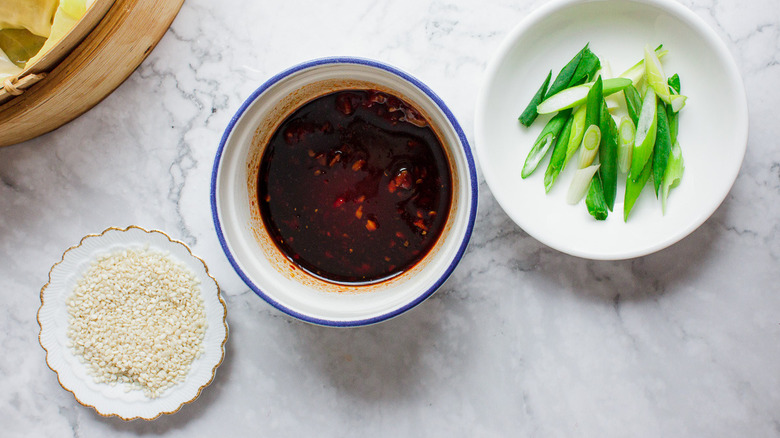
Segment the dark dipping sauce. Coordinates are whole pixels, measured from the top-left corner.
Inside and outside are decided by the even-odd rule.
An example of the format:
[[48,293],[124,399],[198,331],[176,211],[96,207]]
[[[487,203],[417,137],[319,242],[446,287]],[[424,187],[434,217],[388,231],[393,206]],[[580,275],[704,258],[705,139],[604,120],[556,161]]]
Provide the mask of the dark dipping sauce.
[[344,90],[318,97],[295,110],[274,133],[261,159],[258,181],[258,195],[261,216],[272,239],[283,253],[299,267],[320,279],[341,284],[369,284],[389,279],[410,269],[428,253],[441,234],[449,213],[452,194],[452,182],[447,158],[439,138],[416,109],[395,96],[373,90]]

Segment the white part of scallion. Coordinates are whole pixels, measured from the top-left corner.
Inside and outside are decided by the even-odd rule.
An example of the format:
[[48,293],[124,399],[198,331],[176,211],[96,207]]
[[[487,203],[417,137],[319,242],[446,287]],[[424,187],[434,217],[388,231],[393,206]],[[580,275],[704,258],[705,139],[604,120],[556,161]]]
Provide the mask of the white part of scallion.
[[655,52],[649,46],[645,46],[645,79],[648,85],[652,87],[658,98],[670,105],[670,93],[666,75],[661,64],[660,60]]
[[675,187],[680,183],[684,170],[684,162],[679,142],[675,142],[672,148],[668,163],[664,173],[663,180],[661,186],[661,192],[660,196],[662,205],[662,213],[665,214],[667,201],[670,189]]
[[648,87],[640,112],[639,119],[636,128],[634,147],[632,153],[632,159],[630,169],[631,178],[637,178],[640,174],[642,169],[647,161],[652,155],[654,145],[656,136],[657,122],[657,117],[656,96],[652,88]]
[[[608,109],[611,113],[617,110],[620,106],[620,96],[624,93],[618,92],[604,97],[605,101],[607,105]],[[600,73],[604,81],[605,80],[614,78],[610,63],[606,60],[601,61],[601,71]]]
[[648,85],[653,88],[658,98],[668,105],[671,105],[673,111],[678,112],[685,105],[686,97],[678,94],[669,86],[667,77],[664,71],[656,52],[652,51],[647,46],[645,49],[645,62],[646,66],[645,79]]
[[[620,75],[618,77],[631,79],[634,86],[637,87],[644,77],[645,71],[644,58],[633,66],[624,72]],[[655,51],[659,59],[666,55],[670,51],[659,48],[655,50]]]
[[619,126],[618,151],[618,167],[621,173],[626,173],[629,171],[631,162],[632,154],[636,131],[635,125],[630,117],[626,116],[621,118]]
[[613,77],[613,75],[610,63],[606,60],[601,61],[601,75],[603,80],[609,79]]
[[596,164],[577,170],[573,177],[568,191],[566,200],[568,204],[573,205],[577,204],[584,197],[588,190],[593,177],[600,167],[600,164]]
[[[549,97],[537,105],[537,114],[548,114],[575,107],[582,104],[586,101],[588,93],[593,85],[592,82],[568,88]],[[611,78],[603,81],[603,95],[607,96],[622,90],[630,84],[630,80],[623,78]]]
[[521,174],[522,178],[526,178],[531,175],[538,165],[540,161],[544,158],[547,152],[552,145],[555,139],[555,135],[552,133],[547,133],[536,143],[526,159]]
[[674,94],[670,96],[671,106],[674,113],[679,112],[685,105],[687,98],[686,96],[677,94]]
[[540,114],[546,114],[555,112],[560,110],[578,105],[584,102],[590,89],[590,84],[584,84],[572,87],[571,87],[560,92],[546,99],[537,106],[537,112]]
[[598,153],[598,149],[601,139],[601,133],[600,128],[596,125],[591,125],[587,127],[583,136],[578,163],[578,169],[582,169],[591,165]]

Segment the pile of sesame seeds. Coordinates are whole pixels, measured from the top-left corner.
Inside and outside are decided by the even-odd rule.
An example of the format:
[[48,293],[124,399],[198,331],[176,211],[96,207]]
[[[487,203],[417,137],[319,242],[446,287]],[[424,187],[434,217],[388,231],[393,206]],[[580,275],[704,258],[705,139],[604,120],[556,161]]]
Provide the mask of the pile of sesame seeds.
[[160,252],[143,248],[122,250],[98,257],[85,272],[67,301],[69,317],[68,336],[70,346],[86,365],[95,382],[113,384],[124,383],[127,390],[141,390],[148,398],[156,398],[169,388],[184,380],[192,363],[203,351],[203,341],[207,325],[204,305],[197,278],[191,270]]

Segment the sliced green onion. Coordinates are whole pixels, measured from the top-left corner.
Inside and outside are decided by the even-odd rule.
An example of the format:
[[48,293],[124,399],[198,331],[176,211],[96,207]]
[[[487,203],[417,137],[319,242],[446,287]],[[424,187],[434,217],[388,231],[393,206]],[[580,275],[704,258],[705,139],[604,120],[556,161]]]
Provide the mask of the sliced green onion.
[[590,166],[598,153],[598,149],[601,139],[601,133],[600,128],[596,125],[590,125],[586,130],[583,136],[578,164],[578,169],[581,169]]
[[613,209],[617,191],[617,182],[618,166],[617,161],[618,137],[617,126],[612,116],[610,115],[606,101],[602,99],[601,104],[600,124],[601,138],[598,152],[599,156],[600,168],[598,174],[601,184],[603,198],[609,211]]
[[634,123],[629,115],[621,118],[618,130],[619,134],[618,149],[618,167],[621,173],[626,173],[629,171],[636,130]]
[[565,158],[574,118],[572,114],[567,120],[565,125],[554,145],[552,155],[544,176],[545,191],[549,192],[552,186],[563,167],[565,163]]
[[598,176],[594,176],[591,181],[586,199],[586,206],[589,213],[597,220],[606,220],[608,216],[608,205],[605,199],[605,194],[602,187],[602,184]]
[[[594,83],[588,83],[565,89],[547,98],[536,107],[539,114],[547,114],[571,108],[580,105],[586,101],[588,93]],[[629,79],[621,78],[611,78],[603,81],[603,95],[606,96],[622,90],[632,83]]]
[[653,88],[659,99],[671,106],[673,111],[677,112],[684,107],[687,97],[679,94],[674,95],[670,93],[670,86],[664,72],[657,54],[646,46],[645,49],[645,63],[646,67],[645,76],[648,85]]
[[556,77],[545,96],[548,97],[568,88],[571,81],[583,56],[583,53],[589,48],[587,43],[584,48],[579,51],[561,70]]
[[643,102],[639,118],[637,125],[634,145],[632,153],[632,160],[629,175],[633,177],[638,177],[650,157],[651,157],[655,141],[657,126],[657,117],[656,96],[652,89],[648,89]]
[[537,105],[544,99],[551,77],[552,71],[550,71],[547,76],[541,87],[540,87],[532,98],[528,105],[518,119],[523,126],[529,127],[534,122],[538,115],[537,110]]
[[567,203],[573,205],[578,203],[585,195],[589,188],[591,180],[592,180],[600,165],[597,164],[580,169],[576,171],[571,181],[567,195]]
[[675,142],[672,148],[670,158],[663,177],[663,181],[661,191],[662,212],[665,214],[667,201],[670,189],[676,187],[681,180],[684,169],[684,163],[679,143]]
[[659,100],[657,104],[657,131],[655,143],[653,149],[653,174],[655,193],[658,197],[660,187],[665,173],[672,146],[666,108],[663,102]]
[[648,88],[651,88],[647,86],[646,81],[642,80],[636,87],[642,97],[646,96]]
[[652,172],[652,163],[649,159],[639,174],[635,175],[629,174],[626,181],[626,187],[624,199],[624,221],[627,221],[628,216],[640,194],[650,177]]
[[585,125],[587,127],[591,125],[599,125],[599,121],[601,110],[601,103],[603,99],[603,81],[600,75],[588,92],[585,104],[586,108]]
[[670,103],[670,94],[667,80],[659,59],[654,51],[649,48],[649,46],[645,46],[645,52],[644,56],[645,64],[645,78],[649,86],[653,88],[658,98],[666,103]]
[[557,137],[561,131],[570,115],[572,111],[561,111],[548,121],[548,122],[537,138],[533,146],[526,159],[523,167],[521,173],[522,178],[526,178],[532,174],[547,152],[554,143]]
[[600,73],[603,79],[608,79],[613,78],[613,74],[612,72],[611,65],[608,61],[604,61],[601,65],[601,68]]
[[[645,70],[644,59],[642,59],[633,66],[618,76],[631,79],[634,86],[637,86],[638,84],[645,75]],[[663,49],[663,45],[659,45],[655,50],[655,52],[659,59],[666,55],[669,51]]]
[[582,104],[574,113],[572,117],[573,121],[569,138],[564,163],[564,168],[578,149],[582,141],[586,126],[585,124],[586,106]]
[[[621,93],[618,92],[604,98],[610,111],[616,110],[620,105],[620,97]],[[607,61],[602,62],[601,75],[604,80],[614,78],[610,63]]]
[[601,64],[599,59],[587,46],[582,52],[582,56],[577,67],[570,80],[567,88],[581,84],[592,80],[596,73],[599,69]]
[[627,110],[630,117],[635,126],[638,122],[639,118],[639,113],[641,112],[642,102],[642,98],[638,90],[632,84],[623,90],[626,102]]
[[686,96],[682,95],[671,95],[670,98],[670,105],[672,109],[675,113],[679,112],[685,105],[687,98]]
[[[674,111],[671,106],[667,106],[667,115],[669,120],[670,130],[670,139],[672,144],[676,143],[679,126],[679,113]],[[673,93],[679,94],[681,89],[680,86],[680,80],[678,75],[674,74],[668,81]]]
[[669,76],[668,82],[669,86],[678,94],[682,93],[681,92],[681,88],[679,75],[676,72],[675,74],[670,77]]

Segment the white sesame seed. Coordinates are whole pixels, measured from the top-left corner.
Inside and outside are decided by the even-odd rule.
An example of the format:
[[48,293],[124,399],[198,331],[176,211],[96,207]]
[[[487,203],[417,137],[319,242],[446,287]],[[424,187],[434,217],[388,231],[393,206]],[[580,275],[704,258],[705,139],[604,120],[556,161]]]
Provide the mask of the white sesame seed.
[[111,384],[124,383],[127,390],[142,390],[147,397],[155,398],[167,389],[184,380],[194,359],[200,356],[206,327],[205,310],[197,279],[187,267],[172,260],[167,255],[147,249],[138,250],[124,250],[97,257],[77,284],[67,303],[69,318],[68,334],[75,354],[83,360],[94,380]]

